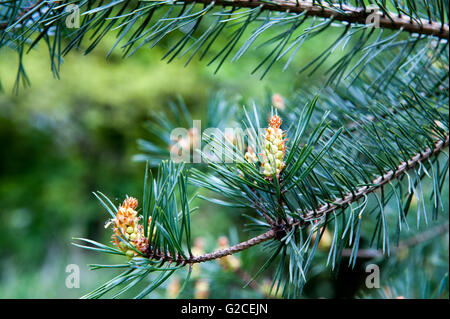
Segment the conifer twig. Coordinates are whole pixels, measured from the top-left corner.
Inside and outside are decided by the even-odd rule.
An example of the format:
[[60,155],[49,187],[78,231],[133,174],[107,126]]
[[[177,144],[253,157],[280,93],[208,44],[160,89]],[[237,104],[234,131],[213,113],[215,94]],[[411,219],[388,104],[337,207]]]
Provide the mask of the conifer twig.
[[[283,0],[272,0],[269,2],[257,0],[183,0],[179,2],[190,3],[194,2],[198,3],[209,4],[213,2],[217,5],[238,7],[255,8],[260,7],[264,10],[298,13],[306,12],[306,15],[327,18],[350,23],[367,24],[367,19],[372,12],[370,9],[359,8],[346,5],[324,3],[320,3],[309,1]],[[444,39],[449,39],[449,25],[423,19],[413,19],[407,16],[400,16],[394,13],[388,12],[388,14],[380,14],[378,27],[397,30],[403,30],[409,32],[435,36]]]
[[[391,170],[376,179],[372,182],[373,186],[364,186],[342,198],[337,199],[331,204],[323,205],[316,210],[305,213],[303,220],[291,220],[290,227],[302,225],[306,220],[319,217],[332,212],[340,208],[345,207],[364,196],[377,190],[387,183],[401,176],[409,170],[417,165],[421,162],[439,154],[449,145],[449,134],[445,139],[437,141],[433,149],[427,148],[422,152],[414,156],[405,163],[401,163],[395,171]],[[233,246],[210,253],[197,256],[193,256],[186,259],[181,256],[175,257],[159,253],[148,252],[147,257],[152,259],[159,260],[163,262],[174,262],[178,264],[194,264],[221,258],[225,256],[234,254],[254,246],[271,239],[277,238],[277,234],[276,225],[272,225],[272,229],[262,234],[240,243]]]
[[[207,5],[212,4],[216,6],[229,6],[247,8],[254,8],[261,7],[262,10],[266,10],[284,12],[301,13],[305,12],[306,16],[313,16],[332,19],[338,21],[368,25],[368,18],[374,12],[370,9],[340,4],[319,3],[307,0],[306,1],[290,0],[271,0],[270,2],[259,0],[179,0],[174,2],[187,3],[199,3]],[[391,12],[385,12],[379,15],[377,27],[405,31],[418,34],[435,36],[442,39],[449,39],[449,25],[444,23],[411,17],[407,15],[402,16]],[[18,15],[18,19],[40,3],[42,0],[37,1]],[[0,29],[5,29],[9,23],[0,24]]]
[[303,215],[302,220],[295,223],[301,223],[304,221],[317,218],[341,208],[346,207],[353,202],[358,200],[366,195],[375,191],[383,186],[387,183],[403,175],[407,171],[417,165],[421,162],[439,154],[443,149],[449,145],[449,135],[447,135],[445,139],[437,141],[433,149],[427,148],[422,152],[417,154],[408,160],[407,163],[403,162],[399,165],[395,171],[391,170],[387,172],[382,176],[379,176],[371,182],[372,186],[362,186],[353,192],[349,192],[346,196],[336,199],[330,203],[324,204],[315,210],[308,211]]
[[178,264],[191,264],[204,262],[220,258],[237,253],[259,244],[275,237],[275,230],[269,230],[267,232],[252,238],[248,240],[227,248],[218,250],[214,252],[205,254],[198,256],[193,256],[186,259],[181,256],[174,257],[169,255],[165,255],[160,253],[156,253],[148,252],[146,257],[167,262],[174,262]]

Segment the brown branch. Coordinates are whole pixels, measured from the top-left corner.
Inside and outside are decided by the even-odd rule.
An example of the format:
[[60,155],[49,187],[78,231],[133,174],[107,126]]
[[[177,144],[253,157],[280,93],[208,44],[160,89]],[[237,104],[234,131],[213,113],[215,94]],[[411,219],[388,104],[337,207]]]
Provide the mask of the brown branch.
[[188,261],[192,263],[197,263],[215,259],[219,258],[236,253],[254,246],[266,241],[275,237],[275,231],[270,230],[265,233],[230,247],[211,253],[200,256],[194,257]]
[[[270,3],[257,0],[183,0],[179,2],[190,3],[194,2],[208,5],[213,2],[217,5],[238,7],[255,8],[260,7],[264,10],[298,13],[306,12],[306,16],[314,16],[326,18],[332,18],[338,21],[368,25],[367,20],[372,11],[345,5],[336,4],[332,5],[325,3],[319,4],[311,1],[281,0],[271,0]],[[423,19],[411,19],[407,16],[403,17],[393,13],[387,13],[390,15],[379,15],[379,27],[396,30],[401,30],[409,32],[435,36],[444,39],[449,39],[449,25]]]
[[[311,1],[283,0],[272,0],[270,3],[259,0],[179,0],[175,2],[186,3],[201,3],[207,5],[214,3],[215,6],[250,8],[254,8],[261,7],[262,10],[297,13],[304,13],[308,16],[314,16],[326,18],[331,18],[337,21],[366,25],[369,17],[373,11],[369,9],[359,8],[346,5],[341,5],[337,4],[331,5],[326,3],[318,4]],[[435,36],[442,39],[449,39],[449,25],[425,19],[411,18],[388,12],[387,14],[380,14],[378,24],[380,28],[406,31],[412,33]],[[33,5],[18,16],[19,18],[25,14],[43,0],[38,0]],[[0,29],[6,28],[8,24],[0,24]]]
[[267,231],[267,232],[240,243],[233,246],[210,253],[199,256],[193,256],[186,259],[181,256],[174,257],[169,255],[159,254],[161,253],[152,254],[152,252],[147,252],[147,257],[164,262],[173,262],[177,264],[190,264],[199,263],[216,259],[231,255],[259,244],[275,237],[276,232],[272,230]]
[[427,148],[422,152],[417,154],[407,161],[407,163],[403,162],[398,166],[396,170],[390,170],[382,176],[378,177],[370,183],[374,186],[364,186],[357,189],[356,191],[347,193],[347,195],[343,197],[335,199],[331,204],[329,203],[321,205],[318,209],[309,211],[304,214],[302,221],[295,222],[300,224],[306,220],[315,219],[338,209],[346,207],[352,203],[377,190],[384,186],[384,185],[401,176],[407,171],[422,162],[440,153],[443,149],[449,145],[449,135],[447,135],[445,139],[437,141],[433,149]]

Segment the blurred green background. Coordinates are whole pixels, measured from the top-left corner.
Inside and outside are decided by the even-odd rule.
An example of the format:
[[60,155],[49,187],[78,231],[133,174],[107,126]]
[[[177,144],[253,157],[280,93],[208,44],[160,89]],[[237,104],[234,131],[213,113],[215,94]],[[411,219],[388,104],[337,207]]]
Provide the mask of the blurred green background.
[[[194,114],[203,114],[209,96],[218,91],[224,91],[231,96],[262,99],[268,91],[286,96],[303,86],[313,85],[320,82],[321,76],[308,77],[297,72],[303,64],[317,55],[333,38],[329,34],[308,42],[286,71],[282,72],[283,63],[277,64],[262,81],[250,72],[263,57],[264,50],[245,55],[239,62],[226,63],[217,75],[213,75],[214,67],[207,67],[205,62],[192,61],[186,68],[183,60],[176,60],[169,64],[160,61],[165,51],[163,45],[152,50],[142,49],[130,58],[122,59],[119,51],[106,60],[105,56],[114,41],[114,37],[107,37],[99,47],[87,56],[79,52],[72,52],[64,59],[59,80],[52,76],[46,47],[40,46],[25,57],[25,67],[31,81],[31,87],[22,89],[15,95],[12,90],[17,69],[17,56],[8,50],[0,50],[0,76],[4,89],[0,96],[0,298],[78,298],[113,276],[114,271],[88,271],[87,263],[122,262],[116,258],[103,256],[71,246],[72,237],[83,237],[105,242],[109,240],[109,229],[105,231],[104,224],[108,216],[93,195],[93,191],[101,191],[118,203],[127,195],[141,198],[143,183],[144,163],[132,162],[132,156],[138,153],[136,139],[147,137],[144,125],[151,110],[164,110],[169,101],[181,96]],[[193,218],[193,234],[204,238],[206,251],[214,249],[220,236],[228,236],[232,244],[247,237],[242,231],[244,220],[237,214],[207,203],[198,203],[201,209]],[[202,265],[209,280],[209,297],[264,297],[265,278],[259,282],[260,287],[243,289],[245,274],[225,273],[216,262]],[[334,297],[339,289],[338,280],[328,270],[312,269],[317,274],[308,292],[313,297]],[[239,255],[242,268],[250,274],[257,272],[259,261],[264,261],[257,248]],[[80,268],[80,289],[68,289],[65,284],[67,264],[77,264]],[[187,288],[186,297],[195,296],[195,284]],[[166,286],[153,297],[167,297]],[[176,282],[172,281],[168,286],[176,287]],[[355,296],[354,291],[350,291],[347,296]],[[364,284],[362,278],[357,284]]]

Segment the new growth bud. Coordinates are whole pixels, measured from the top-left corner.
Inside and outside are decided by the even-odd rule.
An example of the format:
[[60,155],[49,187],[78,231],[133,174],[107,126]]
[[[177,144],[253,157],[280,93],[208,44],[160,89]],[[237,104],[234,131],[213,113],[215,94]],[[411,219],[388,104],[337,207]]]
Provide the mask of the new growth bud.
[[264,138],[265,148],[263,155],[262,170],[263,174],[268,178],[272,178],[274,172],[278,178],[285,165],[283,159],[284,159],[286,147],[285,148],[285,143],[287,139],[285,137],[285,132],[280,129],[282,122],[281,118],[277,115],[274,115],[271,119],[269,123],[269,128],[267,128]]
[[[119,206],[115,218],[111,220],[107,223],[107,226],[112,225],[114,233],[112,236],[112,241],[119,249],[125,253],[127,257],[132,258],[138,254],[137,252],[129,248],[125,242],[129,242],[133,246],[139,251],[143,253],[146,251],[148,244],[148,239],[144,234],[144,229],[143,225],[139,224],[140,218],[136,210],[138,205],[137,199],[132,197],[127,196],[123,203]],[[151,221],[149,217],[149,226]]]
[[[285,137],[286,133],[280,128],[282,121],[278,115],[274,115],[269,121],[269,126],[264,134],[263,149],[261,154],[260,152],[261,164],[261,173],[270,181],[275,173],[278,179],[281,172],[285,166],[284,158],[286,149],[286,143],[287,139]],[[244,157],[248,163],[255,165],[259,160],[254,151],[254,146],[249,145]]]

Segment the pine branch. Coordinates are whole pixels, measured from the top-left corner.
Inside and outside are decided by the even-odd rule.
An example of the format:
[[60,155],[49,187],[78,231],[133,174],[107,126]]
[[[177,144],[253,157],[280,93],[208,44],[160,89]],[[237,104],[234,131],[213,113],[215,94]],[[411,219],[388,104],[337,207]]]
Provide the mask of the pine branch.
[[407,163],[402,162],[395,171],[391,170],[387,172],[382,176],[378,176],[372,183],[372,186],[363,186],[359,188],[353,193],[349,193],[345,196],[334,200],[333,202],[322,205],[317,210],[308,211],[303,217],[301,221],[294,222],[293,225],[302,224],[307,220],[316,219],[324,215],[331,213],[336,210],[345,207],[367,195],[374,192],[393,180],[399,178],[409,170],[413,168],[422,162],[427,160],[432,157],[437,155],[449,145],[449,135],[447,135],[445,139],[437,141],[433,149],[427,148],[421,153],[417,154],[407,161]]
[[[374,12],[370,8],[355,7],[343,4],[338,4],[320,3],[316,1],[273,0],[272,1],[254,0],[183,0],[174,2],[187,4],[194,3],[201,3],[205,5],[222,6],[224,7],[231,6],[235,8],[256,8],[260,7],[263,10],[283,12],[300,13],[304,12],[306,16],[313,16],[325,18],[331,18],[337,21],[367,25],[369,16]],[[397,14],[386,11],[380,14],[378,27],[395,30],[399,30],[426,35],[431,35],[443,39],[449,39],[449,25],[425,19],[413,18],[412,16]],[[34,4],[22,11],[17,17],[16,21],[43,1],[37,0]],[[0,24],[0,29],[5,29],[9,23]]]
[[420,163],[440,154],[449,144],[449,135],[445,139],[436,142],[433,149],[427,148],[422,152],[414,156],[406,163],[401,163],[395,171],[392,170],[377,178],[372,182],[373,186],[364,186],[360,188],[353,194],[349,194],[342,198],[337,199],[331,204],[324,205],[315,211],[309,211],[301,221],[293,220],[290,225],[283,227],[277,224],[272,224],[272,229],[262,234],[228,248],[219,250],[214,252],[198,256],[192,256],[188,258],[184,258],[181,256],[174,257],[169,254],[163,254],[158,252],[154,253],[150,251],[146,254],[147,258],[178,264],[192,264],[204,262],[220,258],[237,253],[257,245],[268,240],[278,238],[277,227],[285,228],[289,228],[301,225],[307,220],[319,217],[349,205],[353,202],[379,189],[386,184],[397,178],[401,177],[405,173],[416,166]]
[[[260,7],[264,10],[298,13],[304,13],[308,16],[313,16],[325,18],[331,18],[338,21],[366,25],[368,17],[373,12],[369,9],[352,7],[352,6],[340,4],[332,4],[324,3],[320,4],[316,1],[274,0],[269,2],[258,0],[236,0],[232,1],[226,0],[184,0],[176,2],[193,3],[202,3],[206,5],[213,3],[218,6],[227,6],[251,8],[255,8]],[[390,12],[386,12],[381,15],[379,21],[379,27],[395,30],[399,30],[426,35],[431,35],[443,39],[449,39],[449,25],[424,19],[415,19],[405,16],[406,17]]]
[[192,256],[186,259],[181,256],[174,257],[169,254],[154,253],[150,251],[147,253],[147,257],[151,259],[160,260],[163,262],[169,262],[179,264],[192,264],[204,262],[217,259],[240,252],[240,251],[245,250],[275,237],[276,233],[274,230],[269,230],[267,232],[243,242],[237,244],[233,246],[210,253],[205,254],[198,256]]
[[[160,0],[132,2],[128,0],[100,2],[94,0],[72,1],[54,1],[36,0],[26,2],[14,0],[0,6],[0,47],[7,46],[18,51],[22,70],[22,55],[27,46],[29,51],[44,39],[50,51],[53,72],[58,76],[61,57],[74,49],[83,48],[82,43],[89,43],[84,52],[90,53],[108,33],[117,31],[117,39],[107,56],[120,46],[124,57],[129,56],[148,44],[153,47],[166,37],[181,37],[167,52],[163,58],[170,62],[176,57],[188,56],[186,64],[197,54],[201,60],[208,55],[225,26],[236,26],[235,34],[211,60],[209,64],[216,63],[216,73],[229,57],[232,61],[238,60],[258,41],[264,41],[263,46],[277,44],[251,73],[261,72],[262,79],[275,63],[286,56],[286,69],[304,42],[320,34],[327,29],[340,27],[343,32],[319,55],[299,71],[314,73],[340,45],[349,49],[326,73],[331,73],[326,84],[337,83],[346,76],[349,68],[359,75],[369,62],[378,65],[383,61],[390,61],[375,79],[378,84],[391,82],[393,76],[398,77],[397,70],[408,65],[420,67],[415,57],[423,57],[424,51],[416,44],[430,45],[426,42],[439,40],[437,46],[445,49],[448,45],[449,34],[448,17],[445,13],[449,5],[442,0],[435,0],[415,3],[413,8],[408,4],[393,2],[372,4],[369,8],[363,0],[357,0],[353,7],[348,0],[339,1],[257,0],[184,0],[164,1]],[[66,18],[72,13],[65,10],[70,5],[78,5],[83,12],[81,26],[74,30],[68,29]],[[445,52],[431,51],[426,60],[430,60]],[[265,40],[262,34],[270,34],[269,29],[279,33]],[[25,76],[23,70],[17,77],[16,84],[17,89],[21,78]],[[56,50],[55,44],[61,43],[64,38],[66,45]],[[163,18],[157,18],[156,11],[167,13]],[[257,26],[248,36],[246,32],[252,26]],[[414,34],[405,39],[403,31]],[[387,28],[398,32],[382,33]],[[352,45],[346,46],[350,39],[355,39]],[[352,61],[358,62],[352,67]]]

